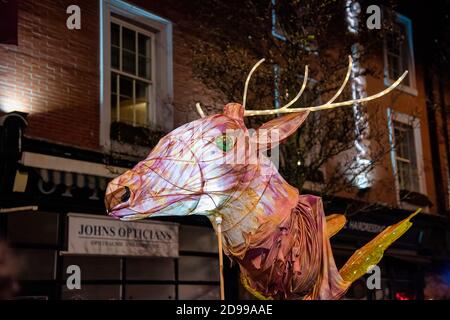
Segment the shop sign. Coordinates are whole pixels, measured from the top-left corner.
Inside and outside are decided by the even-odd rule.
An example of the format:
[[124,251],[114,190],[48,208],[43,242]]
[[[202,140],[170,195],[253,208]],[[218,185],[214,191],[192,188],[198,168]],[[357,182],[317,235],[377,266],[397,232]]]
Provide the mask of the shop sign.
[[372,233],[379,233],[383,231],[386,227],[387,226],[371,223],[359,221],[351,220],[347,222],[346,227],[347,229]]
[[105,216],[100,216],[85,214],[68,213],[68,250],[65,254],[104,255],[135,256],[170,257],[178,257],[179,252],[178,241],[178,224],[148,220],[130,221],[121,221]]

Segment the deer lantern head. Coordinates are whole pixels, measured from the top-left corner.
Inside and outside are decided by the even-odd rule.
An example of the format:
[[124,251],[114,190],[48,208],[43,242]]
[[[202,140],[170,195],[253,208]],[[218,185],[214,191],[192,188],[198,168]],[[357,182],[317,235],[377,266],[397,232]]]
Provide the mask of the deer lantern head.
[[[282,108],[271,110],[246,110],[246,95],[249,81],[254,71],[264,60],[260,60],[249,73],[245,84],[243,104],[230,103],[225,106],[222,114],[206,116],[198,103],[196,106],[201,118],[177,128],[162,138],[146,159],[140,162],[133,168],[110,182],[106,192],[105,202],[109,214],[123,220],[141,219],[150,216],[187,215],[193,214],[212,215],[231,202],[240,197],[250,184],[257,181],[285,183],[279,175],[274,165],[263,153],[269,149],[274,147],[297,130],[306,119],[309,113],[369,101],[382,96],[394,89],[406,75],[406,72],[393,84],[381,92],[368,97],[342,102],[334,102],[343,90],[350,76],[352,68],[352,61],[350,57],[347,73],[342,85],[336,94],[327,102],[320,106],[297,108],[290,108],[301,96],[306,87],[308,75],[307,65],[302,86],[296,97]],[[250,134],[244,123],[244,116],[286,114],[263,124],[254,134]],[[283,193],[275,196],[283,199]],[[261,192],[254,197],[262,197]]]

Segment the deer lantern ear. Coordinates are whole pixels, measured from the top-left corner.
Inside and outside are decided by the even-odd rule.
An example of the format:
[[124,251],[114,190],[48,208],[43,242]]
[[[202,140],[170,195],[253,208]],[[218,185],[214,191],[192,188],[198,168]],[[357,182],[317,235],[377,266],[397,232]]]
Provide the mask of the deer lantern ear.
[[267,122],[257,129],[254,135],[252,136],[251,141],[253,144],[257,144],[258,149],[262,150],[269,149],[273,148],[283,141],[296,131],[302,124],[306,119],[310,111],[303,111],[305,112],[292,113],[272,120]]
[[244,115],[244,109],[242,105],[238,103],[229,103],[225,105],[224,108],[223,114],[227,116],[236,120],[243,121]]

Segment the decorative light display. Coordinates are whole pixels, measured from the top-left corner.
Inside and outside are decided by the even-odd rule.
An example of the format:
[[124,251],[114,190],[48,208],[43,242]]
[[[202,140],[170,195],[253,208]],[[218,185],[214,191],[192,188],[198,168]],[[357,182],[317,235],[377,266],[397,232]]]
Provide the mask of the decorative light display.
[[[362,109],[359,103],[353,104],[353,113],[355,121],[355,139],[354,144],[356,151],[355,164],[353,167],[356,173],[352,173],[349,178],[353,180],[354,185],[360,189],[365,189],[370,187],[372,183],[371,175],[367,169],[370,165],[371,161],[368,136],[369,134],[369,124],[367,119],[367,115]],[[351,76],[351,85],[352,99],[357,99],[366,97],[366,79],[364,75],[365,69],[361,67],[360,58],[360,53],[363,47],[358,43],[354,43],[351,49],[351,55],[354,61]],[[352,0],[346,0],[346,18],[348,31],[356,35],[359,31],[359,17],[361,10],[359,2]]]
[[[205,115],[199,103],[196,107],[201,118],[181,126],[162,138],[146,159],[108,184],[105,200],[109,215],[124,220],[131,220],[160,216],[182,216],[195,214],[207,216],[218,234],[221,282],[221,297],[224,299],[222,249],[228,257],[240,265],[242,284],[255,296],[262,299],[337,299],[344,295],[351,284],[382,258],[384,250],[412,226],[410,220],[419,210],[400,222],[385,229],[371,241],[356,252],[340,270],[336,268],[329,239],[345,225],[345,216],[337,214],[325,217],[321,197],[309,195],[300,195],[298,190],[283,180],[272,161],[263,154],[276,146],[295,132],[312,112],[346,106],[373,100],[390,92],[402,81],[407,72],[388,88],[374,95],[341,102],[334,102],[343,91],[353,69],[353,62],[349,56],[349,67],[343,83],[335,95],[327,102],[316,107],[290,108],[301,96],[306,87],[308,76],[308,67],[306,67],[301,89],[293,100],[277,109],[259,110],[246,110],[246,96],[250,77],[263,60],[259,61],[251,70],[245,83],[243,103],[230,103],[225,106],[222,114]],[[244,116],[281,115],[265,123],[252,135],[245,125]]]

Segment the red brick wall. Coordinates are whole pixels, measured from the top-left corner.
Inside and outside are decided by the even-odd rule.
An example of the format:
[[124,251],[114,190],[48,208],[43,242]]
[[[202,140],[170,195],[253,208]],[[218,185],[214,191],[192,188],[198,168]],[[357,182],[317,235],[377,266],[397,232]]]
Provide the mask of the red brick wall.
[[[99,1],[87,0],[44,0],[40,1],[19,1],[19,46],[0,45],[0,111],[18,110],[28,112],[29,125],[26,131],[26,136],[89,149],[100,149],[99,142],[100,107],[99,96]],[[194,106],[196,101],[200,101],[204,104],[221,108],[224,101],[193,78],[191,66],[192,52],[188,45],[190,36],[189,22],[185,21],[186,15],[164,1],[141,1],[137,0],[132,2],[173,22],[174,116],[174,125],[178,126],[197,117]],[[66,26],[66,8],[73,3],[81,7],[81,30],[69,30]]]
[[208,112],[221,111],[226,102],[221,94],[208,89],[204,84],[194,77],[192,66],[192,60],[193,56],[192,47],[196,40],[195,36],[196,32],[194,24],[190,19],[195,19],[181,6],[179,0],[155,0],[151,1],[143,0],[129,0],[127,1],[160,16],[172,22],[173,32],[173,63],[174,111],[174,128],[199,117],[195,109],[195,103],[200,101]]
[[[19,1],[19,46],[0,45],[0,109],[4,111],[19,110],[28,112],[29,125],[26,131],[27,136],[93,149],[98,148],[99,124],[99,105],[98,12],[98,1],[82,1],[66,0],[60,1],[43,0],[39,1]],[[73,3],[81,6],[82,30],[69,30],[66,26],[66,8]]]

